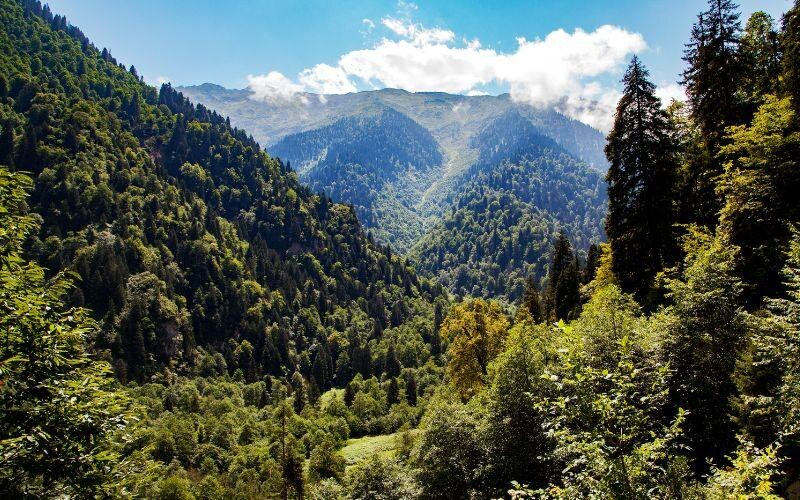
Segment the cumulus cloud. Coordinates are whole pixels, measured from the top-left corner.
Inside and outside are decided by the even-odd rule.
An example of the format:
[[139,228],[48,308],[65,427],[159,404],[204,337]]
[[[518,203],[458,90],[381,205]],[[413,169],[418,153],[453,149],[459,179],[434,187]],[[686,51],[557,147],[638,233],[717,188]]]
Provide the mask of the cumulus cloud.
[[340,67],[334,67],[327,64],[318,64],[312,68],[304,70],[299,74],[298,79],[302,88],[321,94],[341,94],[358,91],[356,87],[349,79],[348,74]]
[[304,89],[303,85],[294,83],[280,72],[276,71],[272,71],[265,75],[247,75],[248,87],[251,92],[251,98],[264,101],[271,102],[283,100],[290,100],[300,94]]
[[[407,17],[383,17],[381,24],[388,34],[370,48],[352,51],[341,55],[335,65],[320,64],[299,73],[296,84],[277,72],[250,78],[254,99],[265,99],[275,95],[296,94],[303,90],[324,93],[343,93],[356,91],[358,81],[373,88],[384,87],[401,88],[410,91],[437,91],[478,95],[487,83],[506,86],[514,100],[540,107],[553,106],[572,117],[603,130],[610,127],[618,92],[599,83],[604,76],[621,72],[622,66],[628,57],[645,49],[646,43],[642,35],[615,26],[605,25],[589,32],[580,29],[570,32],[560,29],[533,40],[518,38],[515,50],[506,52],[484,47],[479,40],[458,39],[453,31],[439,27],[429,28],[410,20],[409,13],[416,9],[415,4],[403,3],[400,7]],[[677,92],[674,88],[664,86],[664,91]]]
[[664,107],[668,106],[672,100],[685,101],[687,98],[686,93],[686,89],[682,86],[676,83],[663,83],[656,88],[656,94],[661,100]]

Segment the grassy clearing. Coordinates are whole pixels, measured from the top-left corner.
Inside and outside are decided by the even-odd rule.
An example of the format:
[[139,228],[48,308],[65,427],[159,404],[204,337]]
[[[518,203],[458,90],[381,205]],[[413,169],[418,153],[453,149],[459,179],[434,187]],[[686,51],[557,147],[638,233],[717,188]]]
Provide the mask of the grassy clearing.
[[[392,434],[369,436],[349,440],[341,452],[345,459],[347,467],[353,465],[360,461],[375,455],[385,458],[389,458],[395,455],[400,444],[400,437],[403,432],[397,432]],[[417,436],[418,430],[410,430],[412,436]]]

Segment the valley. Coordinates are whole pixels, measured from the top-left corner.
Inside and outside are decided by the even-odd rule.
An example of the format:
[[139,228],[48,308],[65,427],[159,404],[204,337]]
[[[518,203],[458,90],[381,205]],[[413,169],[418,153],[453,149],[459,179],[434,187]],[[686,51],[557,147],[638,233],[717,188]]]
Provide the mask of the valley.
[[[316,6],[328,15],[311,16],[296,4],[182,4],[182,15],[168,15],[174,4],[60,4],[143,61],[120,61],[57,10],[37,0],[0,0],[0,498],[322,499],[767,499],[796,498],[800,483],[800,136],[800,0],[775,19],[766,11],[714,0],[669,38],[684,51],[680,98],[667,100],[654,79],[666,55],[647,50],[644,35],[611,25],[516,39],[517,51],[487,45],[412,20],[430,7],[401,2],[377,23],[358,11],[363,42],[378,29],[374,43],[302,70],[294,80],[276,71],[247,78],[250,88],[233,90],[214,84],[174,86],[164,77],[144,78],[170,47],[180,55],[170,66],[188,82],[189,57],[213,58],[217,44],[229,63],[247,59],[248,46],[230,48],[249,21],[259,23],[251,35],[271,35],[269,20],[301,16],[304,22],[261,40],[275,64],[304,57],[290,37],[298,32],[310,54],[337,40],[319,18],[341,30],[340,5]],[[584,13],[545,1],[545,8],[585,23]],[[510,2],[501,17],[543,7]],[[212,80],[225,74],[212,64],[201,68]],[[607,134],[569,116],[609,126]],[[616,88],[594,80],[620,76]],[[212,19],[213,37],[201,28]]]
[[[419,270],[441,280],[455,293],[487,297],[505,296],[514,301],[521,295],[525,277],[532,273],[538,281],[545,278],[549,249],[559,229],[568,232],[582,254],[603,239],[604,194],[599,185],[607,164],[602,152],[602,134],[553,110],[539,109],[513,101],[508,95],[471,97],[439,93],[412,93],[391,89],[342,95],[303,94],[272,102],[259,101],[242,91],[231,91],[212,84],[180,88],[186,95],[231,116],[232,122],[264,132],[258,138],[265,141],[267,151],[291,165],[301,181],[343,203],[353,204],[360,219],[377,240],[389,244],[397,253],[409,255]],[[499,181],[492,186],[500,194],[510,193],[526,207],[504,222],[513,231],[503,230],[501,240],[481,238],[490,234],[484,226],[455,229],[461,234],[445,234],[441,225],[453,225],[451,213],[475,208],[462,200],[484,180],[477,177],[504,169],[505,162],[522,166],[513,182],[524,182],[542,175],[566,187],[531,182],[525,190]],[[487,246],[478,259],[458,251],[445,258],[437,245],[456,246],[465,238]],[[505,270],[500,288],[474,286],[488,278],[476,269],[498,267]],[[511,238],[531,241],[527,248],[539,249],[522,253],[515,249],[498,261],[498,245],[510,244]],[[567,206],[570,199],[589,202],[582,214],[588,216],[592,222],[576,224]],[[571,189],[570,194],[556,203],[542,201],[556,195],[545,189]],[[537,220],[532,226],[519,220],[525,212]],[[522,223],[530,228],[523,236],[515,233]],[[288,115],[293,115],[284,128],[276,126]],[[525,169],[538,161],[538,171]],[[453,279],[466,273],[470,278]],[[482,218],[477,212],[469,218]]]

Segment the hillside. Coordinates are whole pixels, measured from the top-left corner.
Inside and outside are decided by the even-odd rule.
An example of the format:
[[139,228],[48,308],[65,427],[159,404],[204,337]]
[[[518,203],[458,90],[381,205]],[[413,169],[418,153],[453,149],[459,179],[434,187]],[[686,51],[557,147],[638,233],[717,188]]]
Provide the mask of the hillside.
[[[764,11],[753,12],[742,27],[740,8],[730,0],[709,0],[707,10],[686,19],[688,45],[667,25],[658,28],[684,50],[686,102],[664,106],[650,72],[635,50],[628,63],[605,147],[609,167],[604,175],[578,150],[592,141],[567,142],[564,118],[514,107],[499,110],[500,99],[386,91],[341,96],[366,102],[356,113],[323,117],[308,130],[296,115],[270,131],[296,129],[278,138],[282,161],[222,115],[190,100],[168,84],[156,89],[38,0],[0,1],[0,499],[90,498],[346,500],[383,499],[793,499],[800,490],[800,95],[800,0],[778,22]],[[237,9],[205,2],[213,9],[214,43],[241,57],[241,22],[305,16],[292,34],[325,42],[341,36],[341,22],[328,32],[300,6]],[[417,7],[400,3],[408,19],[382,18],[382,25],[403,38],[374,47],[405,47],[468,66],[453,32],[412,22]],[[130,4],[152,30],[125,32],[149,68],[151,39],[159,46],[184,27],[207,37],[186,11],[154,23],[146,7],[166,8],[162,1]],[[607,25],[594,32],[560,30],[535,41],[518,40],[519,54],[558,41],[554,50],[574,63],[577,52],[561,41],[577,38],[582,46],[603,30],[618,39],[619,29]],[[425,228],[406,255],[376,241],[358,217],[391,233],[393,219]],[[110,26],[132,26],[129,5],[95,0],[88,8]],[[538,7],[582,26],[584,14],[554,3]],[[298,96],[297,111],[329,102],[309,94]],[[296,49],[284,30],[268,54]],[[420,75],[401,60],[388,62],[410,80]],[[455,126],[453,103],[473,107]],[[316,5],[326,23],[342,7]],[[181,57],[209,55],[191,42]],[[475,39],[465,49],[495,57]],[[544,58],[540,68],[557,70],[558,58]],[[555,73],[560,89],[582,95]],[[340,204],[319,189],[358,202]],[[607,5],[602,15],[614,18],[621,6]],[[373,13],[353,4],[356,19]]]
[[380,240],[389,243],[394,248],[405,249],[423,233],[425,223],[415,207],[425,190],[441,172],[442,156],[439,146],[428,131],[406,116],[390,108],[383,108],[373,114],[346,117],[322,128],[290,135],[270,147],[270,152],[290,164],[299,175],[300,180],[315,192],[324,192],[335,199],[353,204],[360,221]]
[[562,229],[580,250],[603,238],[602,222],[606,203],[605,183],[600,175],[575,159],[552,140],[539,134],[536,128],[516,112],[510,112],[493,122],[472,140],[472,145],[481,152],[475,166],[464,174],[465,185],[455,198],[453,205],[411,251],[411,257],[421,271],[435,275],[441,283],[460,295],[500,297],[516,300],[522,295],[525,280],[529,275],[540,281],[547,275],[552,244],[558,232]]
[[[357,205],[362,222],[382,241],[390,243],[397,252],[406,253],[443,216],[480,162],[484,165],[490,158],[485,156],[491,145],[475,143],[487,128],[494,127],[496,134],[491,137],[495,151],[504,152],[509,140],[527,140],[527,136],[514,135],[514,127],[498,129],[497,122],[510,115],[516,116],[518,124],[551,141],[562,150],[600,172],[605,172],[606,162],[602,149],[605,139],[600,132],[551,110],[534,108],[511,100],[509,96],[466,96],[441,93],[412,93],[393,89],[337,95],[298,94],[291,98],[266,101],[252,100],[248,90],[230,90],[211,84],[180,88],[183,92],[223,114],[231,117],[232,123],[245,126],[267,145],[267,150],[281,158],[290,159],[303,181],[330,194],[334,200]],[[394,172],[394,156],[403,156],[404,143],[394,143],[399,134],[387,134],[386,145],[377,150],[365,146],[369,132],[351,127],[350,123],[367,123],[388,108],[405,117],[406,135],[429,134],[435,142],[442,156],[427,153],[421,158],[409,158],[410,172],[389,182],[373,183],[373,179],[362,174],[350,178],[353,182],[344,190],[336,177],[353,173],[352,166],[336,165],[332,158],[325,161],[325,169],[340,173],[320,178],[308,172],[310,159],[298,155],[296,147],[306,142],[314,144],[311,148],[318,152],[335,143],[337,151],[347,151],[350,156],[373,154],[376,166]]]
[[[89,307],[103,326],[95,345],[113,362],[120,379],[145,379],[165,367],[175,369],[223,362],[231,373],[239,369],[248,382],[268,373],[278,375],[299,371],[308,379],[314,365],[320,390],[348,382],[349,364],[359,359],[361,346],[412,317],[432,317],[431,303],[439,288],[421,280],[385,247],[373,243],[363,231],[353,210],[307,190],[280,162],[268,156],[254,139],[205,106],[193,104],[167,84],[158,90],[143,84],[134,67],[124,68],[105,50],[97,50],[79,30],[35,2],[18,3],[3,0],[0,16],[0,121],[4,162],[14,170],[28,171],[35,179],[29,210],[41,218],[41,231],[28,241],[27,248],[49,271],[75,270],[80,284],[70,297],[71,304]],[[329,343],[332,334],[339,334],[338,344]]]

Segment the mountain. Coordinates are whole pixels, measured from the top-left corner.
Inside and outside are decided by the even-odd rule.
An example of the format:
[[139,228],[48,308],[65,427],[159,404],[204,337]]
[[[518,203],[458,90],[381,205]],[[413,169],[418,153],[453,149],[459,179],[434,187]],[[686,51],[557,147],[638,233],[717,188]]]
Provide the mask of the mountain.
[[300,178],[314,191],[323,191],[333,198],[353,204],[361,222],[372,229],[377,238],[402,249],[424,231],[424,221],[416,209],[416,203],[439,173],[443,158],[439,145],[428,131],[405,115],[387,107],[378,110],[374,113],[342,118],[330,125],[317,129],[286,136],[270,148],[271,153],[296,166]]
[[435,275],[440,282],[459,295],[499,297],[515,300],[522,295],[525,278],[530,275],[541,281],[547,273],[552,242],[559,231],[564,230],[577,248],[584,249],[603,238],[603,220],[606,203],[605,182],[600,174],[576,159],[553,140],[540,134],[538,129],[516,112],[510,111],[493,122],[474,138],[471,145],[479,151],[478,161],[464,176],[464,186],[456,196],[452,206],[411,250],[410,257],[421,271]]
[[[398,252],[407,253],[439,222],[478,170],[497,166],[533,137],[549,140],[554,148],[571,157],[570,165],[586,164],[589,168],[580,168],[578,176],[589,175],[578,182],[590,183],[607,168],[602,146],[606,141],[600,132],[550,109],[538,109],[514,101],[508,96],[467,96],[442,93],[414,93],[392,89],[337,95],[298,94],[289,99],[253,100],[249,90],[229,90],[211,83],[179,89],[189,96],[231,118],[232,123],[245,127],[267,146],[268,151],[291,164],[301,180],[316,191],[323,190],[335,200],[353,204],[363,223],[380,241],[388,243]],[[582,241],[596,239],[597,231],[573,236]],[[589,217],[602,216],[602,210],[591,209]],[[381,144],[377,149],[372,138],[379,135]],[[570,225],[555,216],[554,224]],[[583,193],[582,185],[575,185],[574,193]],[[392,110],[392,125],[386,117],[387,110]],[[525,134],[514,133],[517,126],[524,128]],[[537,207],[523,198],[527,206]]]
[[322,389],[347,383],[354,372],[371,372],[373,360],[366,345],[380,341],[384,331],[409,321],[433,321],[432,300],[441,293],[440,287],[418,277],[406,263],[367,236],[352,209],[306,189],[281,162],[267,155],[252,137],[203,105],[195,105],[167,84],[157,90],[144,84],[133,66],[126,69],[105,50],[97,50],[81,31],[36,2],[2,0],[0,42],[0,131],[3,152],[0,161],[13,170],[30,172],[35,181],[28,208],[41,219],[40,232],[27,243],[28,252],[52,273],[63,269],[77,274],[80,283],[70,296],[70,304],[89,307],[102,325],[102,335],[93,340],[95,348],[113,362],[119,379],[144,380],[166,367],[179,371],[188,367],[209,366],[240,373],[245,380],[297,372]]

